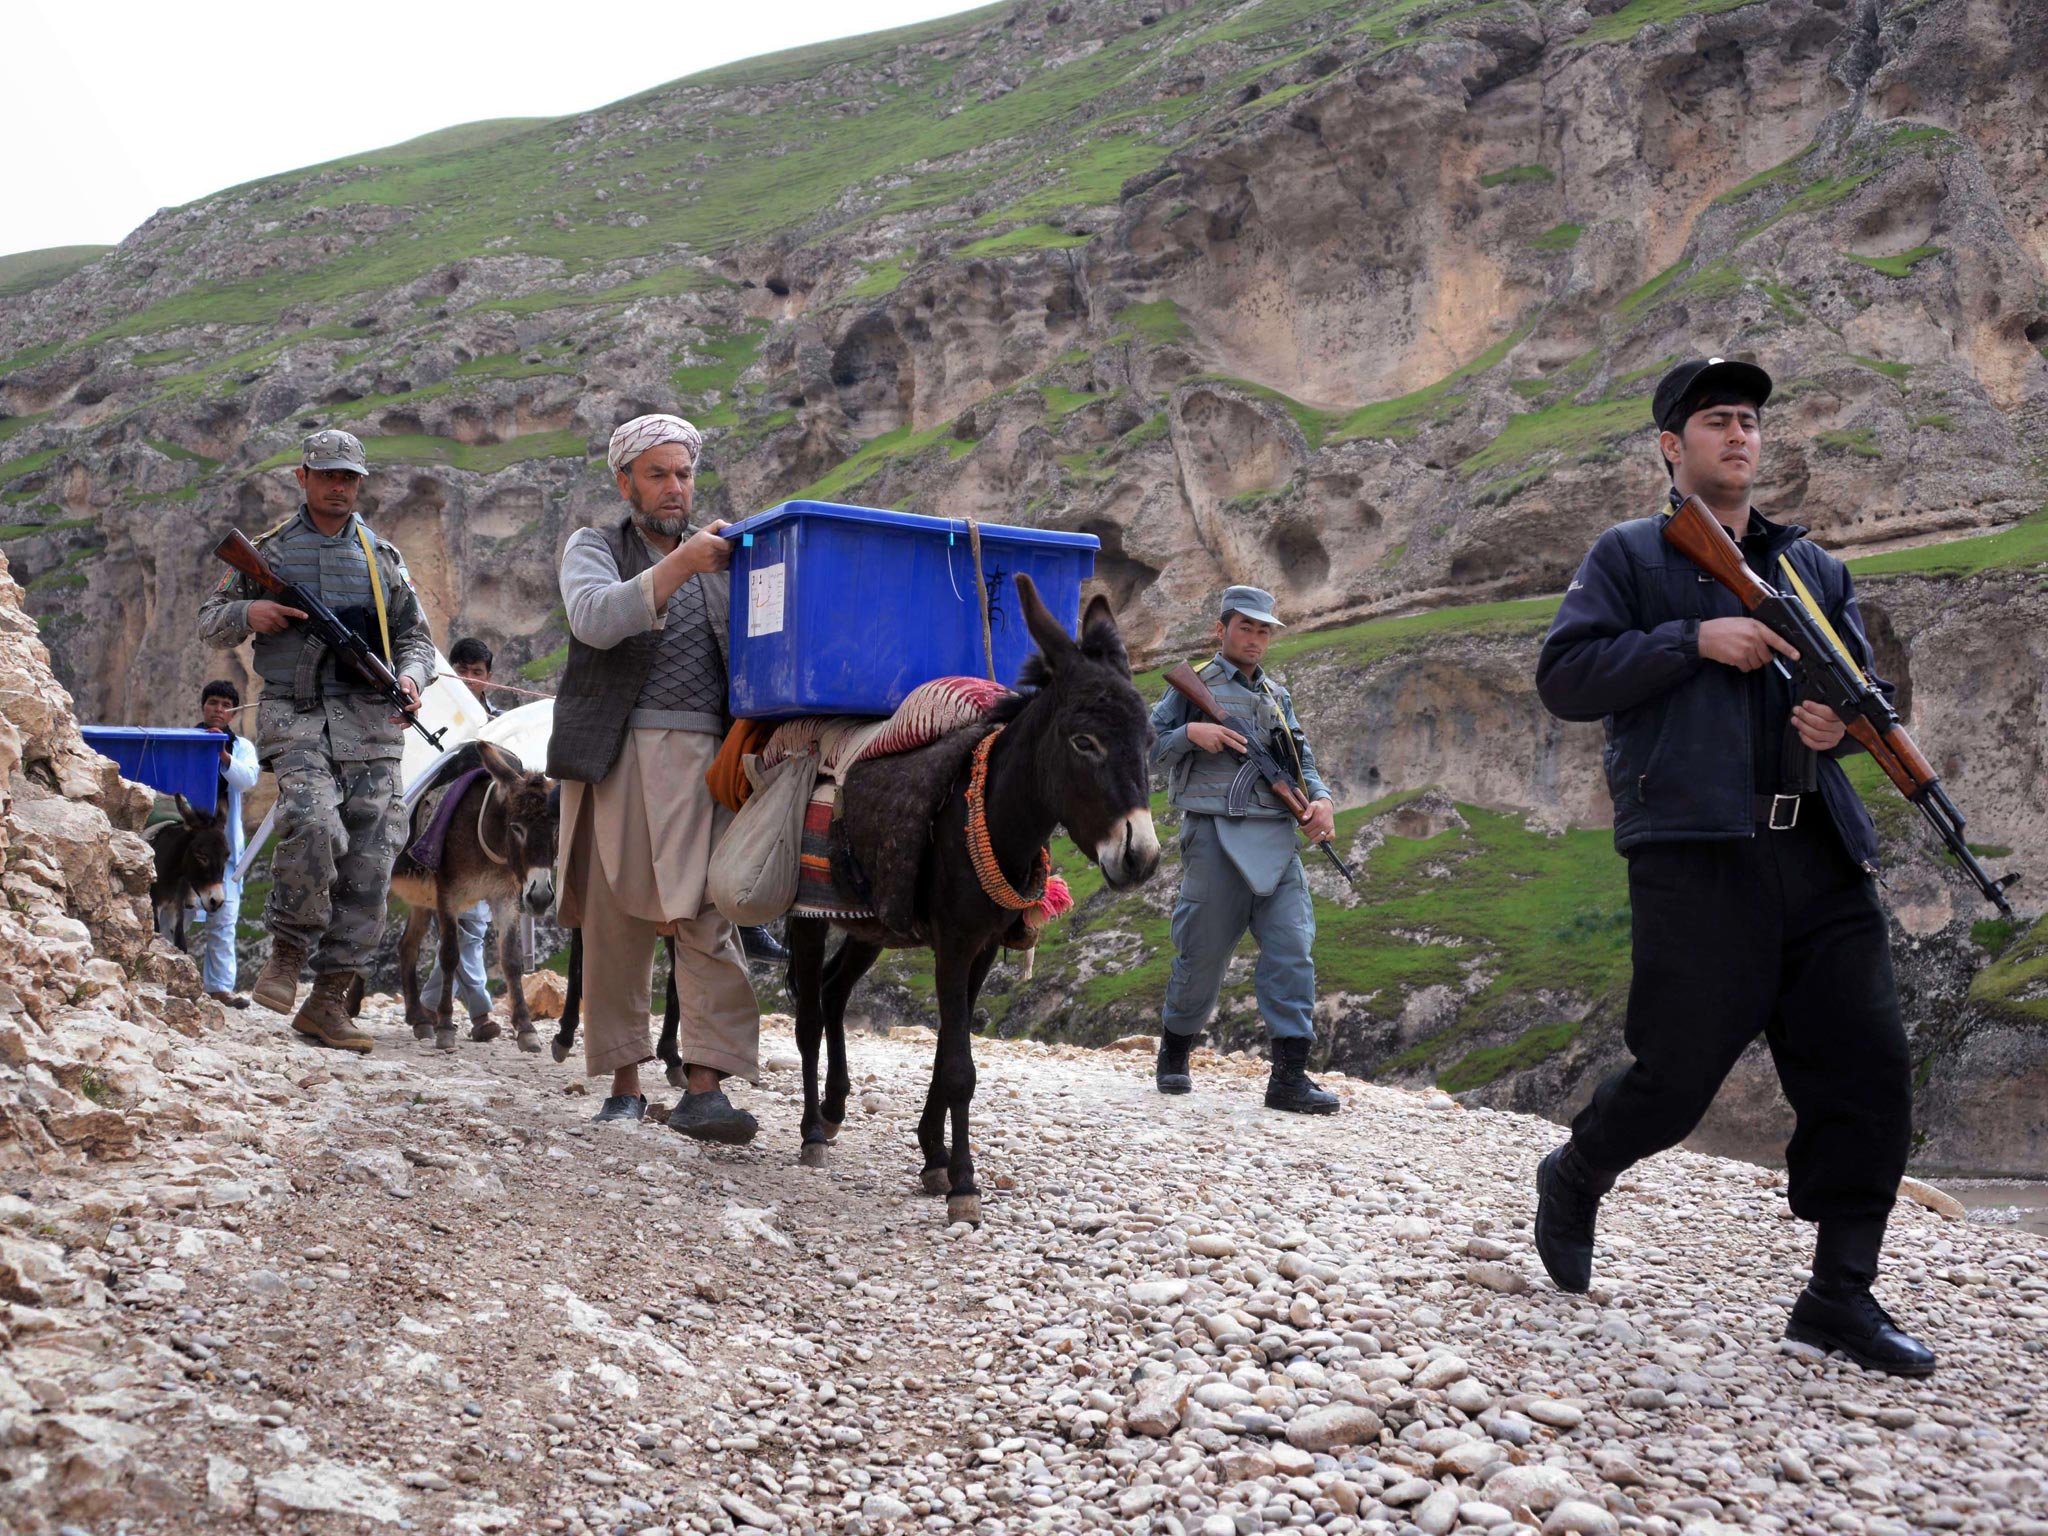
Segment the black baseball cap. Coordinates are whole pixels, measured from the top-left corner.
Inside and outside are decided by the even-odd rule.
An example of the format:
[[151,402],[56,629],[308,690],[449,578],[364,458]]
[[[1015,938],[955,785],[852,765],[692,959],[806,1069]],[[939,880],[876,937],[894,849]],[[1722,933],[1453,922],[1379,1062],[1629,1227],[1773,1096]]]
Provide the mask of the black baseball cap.
[[1653,399],[1653,419],[1660,430],[1677,431],[1683,423],[1684,408],[1690,399],[1709,390],[1728,390],[1738,393],[1760,408],[1768,401],[1773,386],[1769,375],[1755,364],[1716,357],[1691,359],[1671,369],[1658,384]]

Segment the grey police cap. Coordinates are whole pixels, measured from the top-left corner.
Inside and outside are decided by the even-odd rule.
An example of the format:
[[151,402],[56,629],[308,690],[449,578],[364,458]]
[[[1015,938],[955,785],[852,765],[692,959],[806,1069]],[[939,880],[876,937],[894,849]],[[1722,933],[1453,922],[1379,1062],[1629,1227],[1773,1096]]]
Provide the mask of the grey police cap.
[[1224,590],[1219,609],[1219,620],[1226,620],[1230,614],[1236,613],[1251,621],[1264,623],[1277,627],[1286,627],[1274,612],[1274,600],[1269,592],[1247,585],[1233,585]]
[[361,441],[351,433],[337,429],[326,429],[309,434],[302,442],[302,467],[314,470],[345,470],[364,476],[367,472],[366,452]]

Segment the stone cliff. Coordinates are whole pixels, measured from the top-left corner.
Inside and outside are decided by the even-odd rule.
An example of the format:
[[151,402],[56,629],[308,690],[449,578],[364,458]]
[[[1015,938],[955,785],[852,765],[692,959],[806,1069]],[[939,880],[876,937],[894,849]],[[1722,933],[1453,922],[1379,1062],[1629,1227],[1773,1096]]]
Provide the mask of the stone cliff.
[[[2033,445],[2048,415],[2048,196],[2040,179],[2048,11],[2014,0],[1178,1],[1024,0],[905,30],[744,62],[564,121],[473,126],[237,188],[157,216],[110,254],[0,293],[0,537],[85,716],[182,724],[204,677],[237,669],[190,639],[215,538],[288,513],[290,448],[313,425],[347,425],[372,441],[366,509],[405,550],[439,635],[478,634],[543,687],[564,653],[553,561],[569,531],[614,503],[599,458],[610,426],[635,410],[681,408],[710,429],[706,508],[735,517],[798,494],[1097,533],[1100,577],[1135,645],[1157,657],[1200,642],[1205,599],[1227,580],[1267,584],[1301,622],[1285,663],[1382,891],[1362,907],[1329,889],[1332,1049],[1341,1064],[1559,1104],[1606,1038],[1627,928],[1590,733],[1551,722],[1527,685],[1534,630],[1592,535],[1660,495],[1644,396],[1669,359],[1703,350],[1755,356],[1777,377],[1761,504],[1865,562],[1883,661],[1911,685],[1912,718],[1986,842],[2041,873],[2039,518],[2048,472]],[[1917,976],[1927,1054],[2018,1083],[2037,1011],[2031,940],[1990,928],[1894,817],[1901,965]],[[1148,969],[1114,962],[1164,935],[1158,894],[1093,919],[1007,1027],[1107,1032],[1144,1016]],[[1934,1138],[1927,1155],[1967,1165],[1991,1154]],[[2040,1149],[2043,1128],[2023,1114],[2001,1144]]]

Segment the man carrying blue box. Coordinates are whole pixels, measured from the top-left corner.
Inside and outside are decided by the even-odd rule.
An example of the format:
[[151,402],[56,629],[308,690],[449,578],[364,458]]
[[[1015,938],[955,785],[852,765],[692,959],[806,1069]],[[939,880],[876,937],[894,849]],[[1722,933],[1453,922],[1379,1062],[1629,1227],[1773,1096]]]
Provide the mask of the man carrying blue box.
[[546,771],[562,784],[557,913],[561,925],[581,930],[585,1072],[612,1080],[598,1120],[640,1119],[646,1111],[638,1067],[653,1056],[650,1041],[651,968],[657,936],[672,935],[681,1055],[688,1087],[666,1123],[697,1140],[741,1144],[755,1135],[755,1118],[726,1099],[721,1079],[758,1074],[759,1014],[737,932],[708,901],[705,887],[712,845],[728,814],[713,802],[705,778],[729,724],[727,646],[729,543],[718,534],[722,521],[698,529],[690,523],[701,434],[673,415],[646,415],[625,423],[612,435],[607,458],[628,515],[572,534],[563,553],[560,584],[571,635],[567,665],[556,700]]
[[1305,1074],[1314,1032],[1313,906],[1298,852],[1297,825],[1311,843],[1330,840],[1334,824],[1332,801],[1286,691],[1264,672],[1262,658],[1280,624],[1271,594],[1251,586],[1231,586],[1223,593],[1216,630],[1218,653],[1197,674],[1223,709],[1272,740],[1310,809],[1300,824],[1267,784],[1244,770],[1245,737],[1228,726],[1200,719],[1184,695],[1171,691],[1151,713],[1158,739],[1152,761],[1169,773],[1171,803],[1182,813],[1181,846],[1182,881],[1171,929],[1176,954],[1169,974],[1155,1078],[1160,1093],[1190,1092],[1189,1052],[1213,1012],[1234,948],[1249,927],[1260,950],[1253,985],[1271,1039],[1272,1065],[1265,1105],[1295,1113],[1333,1113],[1340,1102]]

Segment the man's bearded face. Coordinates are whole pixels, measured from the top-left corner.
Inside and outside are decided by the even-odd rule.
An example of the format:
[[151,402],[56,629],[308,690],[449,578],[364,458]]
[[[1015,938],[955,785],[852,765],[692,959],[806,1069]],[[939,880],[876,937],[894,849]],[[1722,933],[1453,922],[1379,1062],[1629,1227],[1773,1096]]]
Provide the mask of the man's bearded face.
[[666,443],[644,451],[619,476],[620,489],[632,507],[636,523],[645,532],[669,539],[681,539],[689,535],[694,493],[694,465],[688,448],[679,443]]

